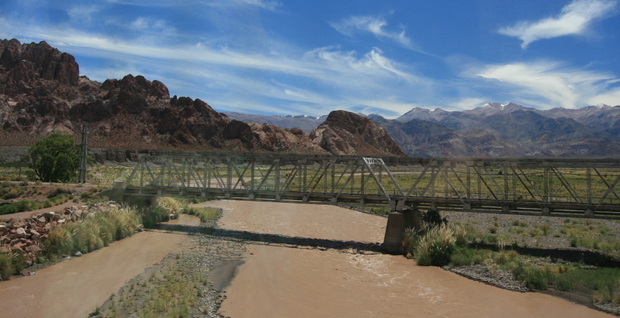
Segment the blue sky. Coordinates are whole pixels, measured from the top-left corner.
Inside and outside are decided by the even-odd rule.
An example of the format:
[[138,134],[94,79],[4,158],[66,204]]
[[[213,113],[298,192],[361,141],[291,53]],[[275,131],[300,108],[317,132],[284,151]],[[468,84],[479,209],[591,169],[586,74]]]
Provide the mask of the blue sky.
[[289,0],[116,0],[82,1],[3,0],[0,4],[0,38],[16,38],[22,42],[42,41],[74,55],[80,65],[80,73],[98,81],[133,74],[164,82],[172,95],[200,98],[217,110],[257,114],[323,115],[337,109],[396,117],[415,107],[469,110],[488,102],[513,103],[543,109],[558,107],[573,108],[601,104],[620,105],[620,5],[617,0],[466,0],[404,1],[328,0],[295,1]]

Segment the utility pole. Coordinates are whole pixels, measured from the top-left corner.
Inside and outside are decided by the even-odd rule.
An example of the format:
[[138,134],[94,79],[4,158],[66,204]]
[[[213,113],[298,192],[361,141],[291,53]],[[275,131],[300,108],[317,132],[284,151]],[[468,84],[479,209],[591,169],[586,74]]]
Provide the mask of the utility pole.
[[88,124],[83,124],[82,127],[82,138],[80,158],[79,177],[78,183],[86,183],[87,163],[87,154]]

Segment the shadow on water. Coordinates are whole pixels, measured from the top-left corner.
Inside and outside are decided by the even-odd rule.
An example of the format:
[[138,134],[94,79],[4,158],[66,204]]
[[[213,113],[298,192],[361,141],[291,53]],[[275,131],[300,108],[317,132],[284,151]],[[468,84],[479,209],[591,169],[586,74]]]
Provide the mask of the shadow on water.
[[156,227],[156,229],[175,232],[194,233],[198,233],[217,236],[224,239],[231,239],[248,241],[256,244],[280,246],[293,248],[306,247],[317,248],[321,250],[333,249],[340,250],[344,250],[353,249],[357,251],[376,252],[381,252],[380,244],[375,243],[371,243],[312,238],[285,236],[287,235],[269,234],[259,233],[244,231],[221,229],[210,227],[182,225],[161,224]]

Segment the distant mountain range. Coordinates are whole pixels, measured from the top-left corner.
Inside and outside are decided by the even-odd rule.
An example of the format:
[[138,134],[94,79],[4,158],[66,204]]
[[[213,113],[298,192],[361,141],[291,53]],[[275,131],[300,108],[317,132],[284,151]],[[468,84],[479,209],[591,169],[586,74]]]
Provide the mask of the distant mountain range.
[[[620,106],[597,105],[576,109],[555,108],[548,110],[541,110],[512,103],[505,104],[489,103],[471,110],[459,111],[431,110],[423,108],[415,108],[393,120],[386,119],[378,115],[366,116],[385,129],[407,155],[417,157],[602,157],[620,157]],[[239,117],[229,114],[234,119],[284,125],[288,128],[303,126],[307,130],[312,130],[321,123],[324,117],[314,118],[291,116],[267,116],[245,115]]]

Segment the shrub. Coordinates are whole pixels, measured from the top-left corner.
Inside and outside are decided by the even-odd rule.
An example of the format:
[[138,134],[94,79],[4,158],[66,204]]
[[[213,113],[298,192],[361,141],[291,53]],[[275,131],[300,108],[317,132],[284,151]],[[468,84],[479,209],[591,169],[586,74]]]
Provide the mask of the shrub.
[[44,246],[45,254],[51,259],[59,257],[63,255],[70,255],[78,251],[85,253],[95,250],[107,245],[113,241],[127,237],[133,234],[140,224],[141,220],[138,212],[132,208],[125,207],[121,208],[111,208],[107,210],[91,214],[82,221],[68,224],[54,228],[48,235],[48,239]]
[[15,204],[8,204],[0,206],[0,215],[9,214],[18,212],[16,207]]
[[482,264],[486,258],[486,254],[490,252],[487,250],[480,250],[466,247],[462,247],[457,245],[457,248],[453,252],[451,256],[450,264],[454,266],[464,266],[478,264]]
[[5,280],[9,280],[13,272],[12,261],[12,257],[10,253],[4,252],[0,252],[0,279]]
[[58,197],[63,194],[71,194],[71,190],[66,188],[60,187],[58,187],[53,190],[51,190],[47,195],[48,200],[50,198]]
[[182,213],[183,213],[196,216],[200,218],[201,222],[206,222],[210,220],[215,220],[219,218],[221,214],[221,210],[220,209],[212,208],[206,207],[208,208],[187,207],[183,209]]
[[[423,226],[418,232],[408,228],[405,234],[402,244],[406,252],[412,254],[417,261],[418,265],[426,266],[430,265],[441,266],[448,264],[450,262],[452,253],[457,247],[466,245],[470,236],[467,230],[464,226],[455,224],[449,224],[445,218],[442,218],[437,210],[431,210],[422,214]],[[460,260],[460,262],[466,262],[466,260]]]
[[450,258],[456,246],[456,238],[452,229],[446,224],[430,228],[419,240],[415,246],[414,253],[418,265],[427,266],[431,265],[438,266],[442,266],[447,264],[450,262]]
[[28,165],[32,170],[33,177],[38,180],[45,182],[68,182],[76,178],[79,164],[79,148],[72,137],[68,135],[55,133],[36,142],[28,151],[24,158]]
[[158,197],[157,200],[157,205],[166,209],[170,212],[177,215],[182,212],[183,208],[184,208],[184,204],[177,200],[173,198],[169,197]]
[[25,253],[20,250],[13,250],[11,253],[11,258],[12,268],[14,273],[20,273],[22,270],[26,268],[26,258]]
[[66,226],[60,226],[53,229],[49,232],[47,241],[44,249],[46,254],[47,254],[52,258],[64,255],[68,255],[72,253],[74,246],[73,235],[69,226],[65,225]]
[[141,214],[143,226],[147,228],[151,228],[155,227],[158,223],[170,220],[169,219],[169,212],[164,208],[158,206],[156,207],[142,209],[140,214]]

